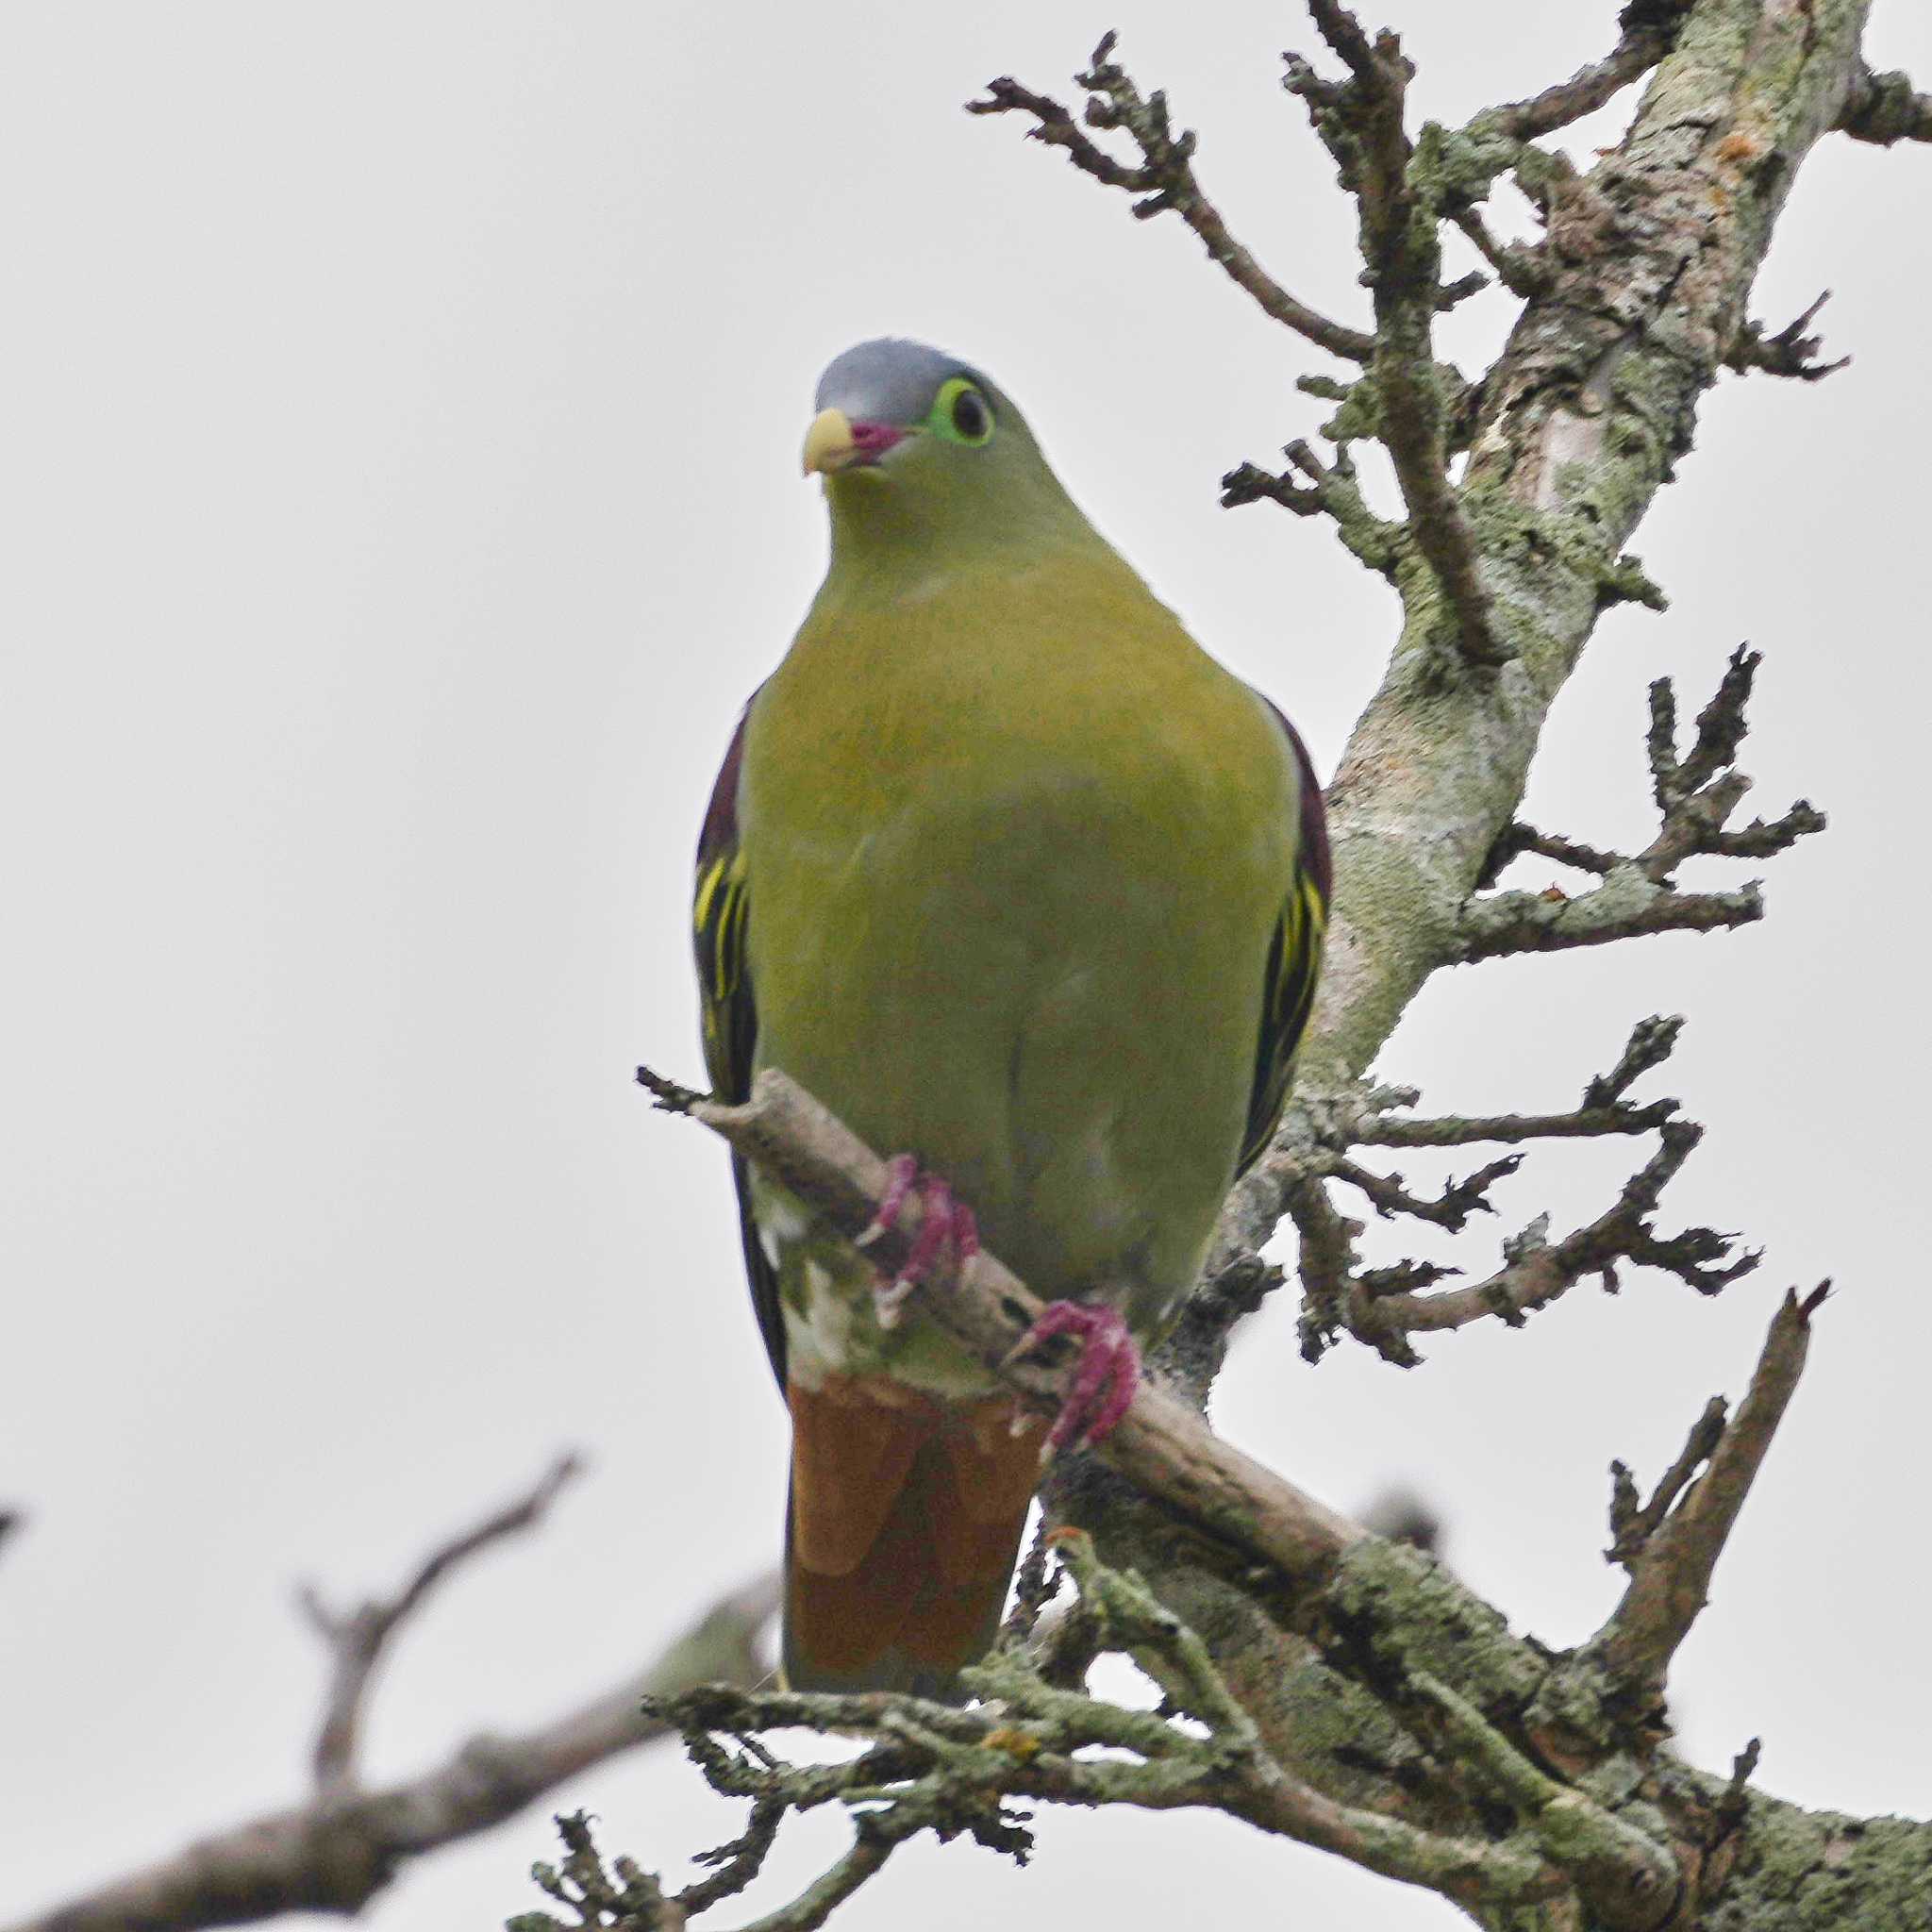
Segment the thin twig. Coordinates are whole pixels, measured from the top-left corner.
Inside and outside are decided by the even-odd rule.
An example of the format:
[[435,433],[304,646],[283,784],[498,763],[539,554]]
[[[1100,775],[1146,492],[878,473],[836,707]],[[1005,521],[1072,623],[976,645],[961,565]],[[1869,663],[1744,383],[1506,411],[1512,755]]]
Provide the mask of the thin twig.
[[1659,1125],[1659,1146],[1602,1215],[1552,1242],[1543,1215],[1504,1243],[1504,1266],[1481,1280],[1443,1289],[1437,1284],[1457,1270],[1409,1261],[1380,1269],[1361,1269],[1354,1246],[1362,1225],[1337,1213],[1320,1178],[1303,1174],[1288,1191],[1288,1210],[1301,1236],[1300,1268],[1305,1291],[1301,1330],[1304,1357],[1317,1360],[1341,1328],[1404,1368],[1419,1363],[1412,1337],[1459,1328],[1492,1316],[1514,1327],[1591,1274],[1614,1291],[1624,1263],[1674,1274],[1701,1293],[1712,1295],[1759,1264],[1757,1251],[1735,1251],[1734,1237],[1699,1225],[1664,1237],[1653,1225],[1662,1191],[1695,1147],[1704,1130],[1693,1123],[1671,1117]]
[[[1300,517],[1327,514],[1344,544],[1365,565],[1391,580],[1407,541],[1403,526],[1385,521],[1369,508],[1358,485],[1356,468],[1345,442],[1340,443],[1331,463],[1324,463],[1306,440],[1296,440],[1283,448],[1290,469],[1277,475],[1246,461],[1222,477],[1222,507],[1234,508],[1263,500],[1274,501]],[[1290,471],[1307,480],[1297,484]]]
[[1089,67],[1074,78],[1090,95],[1084,116],[1091,127],[1125,130],[1141,149],[1139,165],[1124,165],[1083,132],[1063,105],[1004,75],[988,82],[986,97],[967,104],[967,111],[980,116],[1020,111],[1034,118],[1028,137],[1062,150],[1074,166],[1105,184],[1138,197],[1133,211],[1141,220],[1174,211],[1200,240],[1210,258],[1271,317],[1336,357],[1364,361],[1374,350],[1373,339],[1364,332],[1336,322],[1298,300],[1263,270],[1249,251],[1232,236],[1218,209],[1202,192],[1191,164],[1196,142],[1192,132],[1173,133],[1163,92],[1143,96],[1111,58],[1118,37],[1109,31],[1097,45]]
[[369,1688],[389,1640],[440,1582],[460,1565],[495,1543],[540,1524],[556,1495],[582,1468],[577,1455],[562,1455],[530,1490],[473,1526],[448,1539],[429,1552],[401,1589],[389,1598],[370,1599],[346,1615],[329,1610],[313,1585],[304,1584],[297,1592],[299,1606],[330,1650],[330,1683],[311,1760],[317,1789],[325,1792],[355,1785],[361,1718]]
[[1606,1557],[1628,1569],[1701,1466],[1707,1460],[1724,1431],[1729,1407],[1722,1396],[1713,1396],[1689,1433],[1684,1449],[1659,1480],[1649,1501],[1639,1505],[1633,1477],[1624,1462],[1612,1461],[1613,1497],[1611,1511],[1612,1544]]
[[1560,1113],[1426,1118],[1397,1116],[1390,1108],[1415,1104],[1413,1090],[1372,1089],[1341,1131],[1348,1144],[1405,1147],[1450,1147],[1488,1141],[1501,1142],[1638,1134],[1659,1127],[1676,1112],[1678,1102],[1670,1098],[1637,1105],[1627,1098],[1629,1088],[1670,1057],[1684,1027],[1682,1016],[1651,1016],[1636,1024],[1613,1068],[1588,1082],[1577,1108]]
[[1760,323],[1747,322],[1725,358],[1727,366],[1740,372],[1757,371],[1809,382],[1818,381],[1850,365],[1853,358],[1849,354],[1826,364],[1817,360],[1823,346],[1822,337],[1805,333],[1831,294],[1828,290],[1821,293],[1810,306],[1782,330],[1768,335]]

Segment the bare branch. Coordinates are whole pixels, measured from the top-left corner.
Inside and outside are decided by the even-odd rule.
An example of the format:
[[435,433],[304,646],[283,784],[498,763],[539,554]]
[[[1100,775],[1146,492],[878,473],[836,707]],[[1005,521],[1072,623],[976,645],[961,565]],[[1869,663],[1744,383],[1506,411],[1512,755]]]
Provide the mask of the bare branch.
[[1574,899],[1552,887],[1541,892],[1514,891],[1496,893],[1472,901],[1464,916],[1456,959],[1464,963],[1513,954],[1554,951],[1669,932],[1730,930],[1763,917],[1761,891],[1755,881],[1734,891],[1685,892],[1659,887],[1631,866],[1622,866],[1597,890]]
[[[1659,1267],[1709,1293],[1755,1264],[1755,1257],[1729,1257],[1730,1238],[1701,1227],[1661,1240],[1648,1224],[1662,1188],[1694,1145],[1702,1129],[1678,1118],[1675,1099],[1637,1104],[1626,1097],[1635,1082],[1668,1058],[1680,1035],[1682,1018],[1654,1016],[1636,1024],[1612,1069],[1587,1083],[1578,1107],[1567,1113],[1415,1119],[1395,1113],[1417,1103],[1414,1090],[1369,1087],[1328,1106],[1309,1108],[1307,1144],[1292,1155],[1278,1150],[1271,1158],[1300,1237],[1298,1267],[1304,1293],[1299,1331],[1304,1357],[1317,1361],[1343,1329],[1401,1367],[1418,1363],[1411,1337],[1428,1328],[1459,1326],[1491,1313],[1513,1325],[1589,1273],[1600,1274],[1612,1288],[1619,1261]],[[1507,1155],[1431,1197],[1412,1194],[1398,1176],[1373,1173],[1350,1158],[1350,1149],[1367,1145],[1429,1147],[1659,1132],[1659,1149],[1603,1217],[1552,1247],[1542,1218],[1504,1244],[1506,1268],[1478,1283],[1431,1293],[1458,1269],[1411,1259],[1374,1269],[1361,1266],[1357,1246],[1363,1225],[1338,1211],[1325,1182],[1340,1179],[1360,1191],[1382,1216],[1407,1215],[1457,1230],[1475,1212],[1494,1212],[1488,1190],[1516,1171],[1524,1156]]]
[[1525,1156],[1519,1153],[1499,1158],[1461,1179],[1452,1179],[1439,1196],[1422,1198],[1407,1191],[1400,1174],[1381,1174],[1364,1169],[1344,1158],[1334,1161],[1331,1174],[1363,1191],[1382,1218],[1407,1215],[1458,1233],[1473,1214],[1496,1212],[1487,1194],[1491,1185],[1516,1173]]
[[1393,35],[1385,31],[1373,44],[1352,12],[1333,0],[1307,0],[1309,15],[1330,49],[1346,64],[1357,80],[1374,88],[1383,80],[1377,60],[1385,56],[1392,64],[1400,60],[1399,44]]
[[[1082,130],[1064,106],[1003,75],[969,111],[1027,114],[1030,137],[1064,150],[1075,167],[1134,196],[1137,217],[1174,211],[1196,232],[1213,259],[1272,316],[1332,353],[1371,365],[1377,435],[1391,450],[1407,510],[1409,541],[1442,590],[1457,650],[1471,663],[1496,666],[1513,656],[1480,576],[1475,541],[1446,469],[1461,385],[1446,383],[1432,356],[1431,316],[1474,291],[1470,277],[1446,288],[1441,281],[1436,190],[1418,188],[1412,160],[1431,181],[1438,171],[1434,152],[1418,158],[1402,124],[1409,67],[1393,34],[1368,39],[1349,10],[1327,0],[1313,0],[1310,11],[1323,36],[1352,71],[1345,85],[1324,81],[1296,57],[1290,57],[1287,86],[1305,97],[1359,206],[1361,246],[1377,321],[1373,336],[1333,323],[1287,293],[1234,239],[1191,173],[1194,136],[1173,129],[1163,93],[1142,94],[1112,57],[1116,37],[1108,34],[1077,81],[1089,95],[1082,118],[1091,128],[1126,131],[1140,152],[1138,165],[1120,161]],[[1352,548],[1386,575],[1395,561],[1389,541],[1360,508],[1316,476],[1307,486],[1244,464],[1224,480],[1229,505],[1270,498],[1299,513],[1333,512]]]
[[1563,1113],[1403,1119],[1383,1118],[1362,1125],[1357,1144],[1422,1148],[1545,1139],[1578,1139],[1641,1133],[1658,1126],[1677,1109],[1676,1100],[1663,1099],[1637,1107],[1624,1104],[1598,1108],[1585,1107]]
[[1902,140],[1932,142],[1932,95],[1915,91],[1909,76],[1900,70],[1875,74],[1859,61],[1846,92],[1836,128],[1857,141],[1889,146]]
[[1501,133],[1524,142],[1566,127],[1607,104],[1622,90],[1642,76],[1669,52],[1684,15],[1689,11],[1689,0],[1661,0],[1661,4],[1646,4],[1626,5],[1620,21],[1622,38],[1610,54],[1530,98],[1488,110],[1479,120]]
[[1658,837],[1634,861],[1650,879],[1663,884],[1685,859],[1692,857],[1757,858],[1773,856],[1826,826],[1825,817],[1802,799],[1774,823],[1758,820],[1736,831],[1727,830],[1729,818],[1752,784],[1735,766],[1736,756],[1748,730],[1746,709],[1762,656],[1740,644],[1731,657],[1716,691],[1697,718],[1694,742],[1681,760],[1675,752],[1675,699],[1671,679],[1658,679],[1650,688],[1651,719],[1646,741],[1656,800],[1664,817]]
[[1615,869],[1623,857],[1556,834],[1546,833],[1521,820],[1508,825],[1490,853],[1477,887],[1485,889],[1492,886],[1504,868],[1516,858],[1529,852],[1579,871],[1603,877]]
[[1349,1144],[1408,1147],[1449,1147],[1487,1141],[1508,1142],[1531,1140],[1586,1138],[1646,1132],[1659,1126],[1676,1112],[1678,1102],[1669,1098],[1636,1106],[1624,1097],[1636,1080],[1669,1058],[1685,1024],[1681,1016],[1653,1016],[1637,1024],[1613,1069],[1589,1081],[1578,1108],[1566,1113],[1424,1118],[1393,1117],[1391,1108],[1415,1104],[1412,1090],[1374,1089],[1365,1096],[1362,1115],[1349,1122],[1344,1135]]
[[1733,763],[1748,728],[1745,711],[1761,657],[1741,644],[1732,655],[1719,687],[1697,719],[1693,744],[1680,757],[1676,747],[1676,700],[1669,678],[1652,684],[1647,745],[1653,793],[1663,818],[1658,834],[1643,851],[1628,857],[1546,835],[1518,822],[1506,828],[1484,863],[1482,880],[1492,880],[1512,858],[1535,852],[1600,877],[1597,888],[1575,898],[1553,886],[1541,891],[1491,891],[1471,898],[1464,907],[1457,958],[1467,961],[1514,953],[1557,950],[1669,931],[1730,929],[1761,918],[1764,905],[1756,881],[1732,891],[1682,892],[1672,882],[1675,871],[1691,857],[1767,858],[1824,828],[1827,820],[1802,799],[1778,819],[1731,829],[1730,820],[1752,783]]
[[757,1642],[777,1608],[778,1581],[768,1575],[718,1600],[654,1661],[575,1710],[522,1736],[478,1735],[417,1776],[374,1790],[337,1787],[298,1807],[258,1816],[203,1838],[165,1859],[9,1928],[11,1932],[190,1932],[307,1910],[353,1915],[394,1880],[408,1860],[489,1829],[591,1766],[665,1735],[665,1725],[641,1714],[642,1701],[711,1681],[755,1682],[770,1674]]
[[1593,1077],[1586,1086],[1580,1110],[1587,1114],[1622,1105],[1629,1088],[1643,1074],[1662,1064],[1674,1052],[1685,1023],[1682,1016],[1651,1016],[1636,1024],[1614,1067],[1607,1074]]
[[1612,1545],[1607,1557],[1627,1567],[1653,1534],[1700,1466],[1708,1459],[1725,1426],[1729,1407],[1722,1396],[1713,1396],[1691,1428],[1682,1452],[1658,1483],[1648,1503],[1640,1504],[1632,1474],[1622,1461],[1611,1462],[1613,1492],[1610,1513]]
[[1374,346],[1369,335],[1331,320],[1298,300],[1268,275],[1230,232],[1217,208],[1202,192],[1191,165],[1196,139],[1192,132],[1173,133],[1165,96],[1159,90],[1144,97],[1111,58],[1117,36],[1110,32],[1098,43],[1089,68],[1074,77],[1090,95],[1083,114],[1088,125],[1105,130],[1125,129],[1141,152],[1139,165],[1124,165],[1081,130],[1064,106],[1003,75],[988,83],[987,98],[966,104],[968,112],[980,115],[1020,112],[1034,118],[1028,137],[1063,150],[1074,165],[1104,183],[1138,197],[1132,212],[1141,220],[1172,210],[1196,234],[1211,258],[1271,317],[1333,355],[1356,361],[1366,360]]
[[1711,1294],[1759,1265],[1757,1252],[1731,1253],[1734,1238],[1707,1227],[1694,1227],[1671,1237],[1658,1237],[1652,1224],[1663,1187],[1674,1177],[1701,1139],[1703,1129],[1693,1123],[1673,1120],[1661,1127],[1658,1150],[1625,1185],[1607,1212],[1557,1243],[1548,1243],[1542,1221],[1533,1224],[1505,1246],[1506,1267],[1486,1280],[1436,1294],[1390,1297],[1378,1302],[1378,1313],[1412,1333],[1457,1327],[1491,1313],[1514,1324],[1526,1313],[1547,1305],[1586,1275],[1598,1274],[1607,1290],[1617,1287],[1619,1264],[1625,1261],[1673,1274],[1701,1293]]
[[[1631,1574],[1624,1597],[1587,1652],[1619,1683],[1653,1698],[1661,1693],[1671,1660],[1707,1600],[1709,1579],[1802,1373],[1809,1344],[1810,1320],[1829,1291],[1827,1282],[1802,1299],[1790,1291],[1774,1316],[1747,1393],[1734,1419],[1724,1422],[1722,1403],[1714,1399],[1648,1507],[1625,1514],[1609,1555]],[[1705,1473],[1692,1484],[1690,1474],[1701,1461]]]
[[1659,1147],[1603,1214],[1553,1244],[1544,1215],[1504,1243],[1505,1266],[1482,1280],[1446,1289],[1436,1284],[1458,1271],[1413,1261],[1374,1270],[1359,1267],[1355,1245],[1362,1225],[1337,1213],[1320,1178],[1304,1174],[1289,1192],[1289,1211],[1300,1234],[1305,1302],[1301,1320],[1303,1355],[1318,1359],[1342,1328],[1399,1366],[1415,1366],[1414,1335],[1457,1328],[1493,1315],[1513,1327],[1592,1274],[1613,1291],[1625,1262],[1672,1274],[1704,1294],[1714,1293],[1759,1264],[1756,1252],[1733,1253],[1734,1238],[1705,1226],[1659,1237],[1653,1224],[1663,1188],[1674,1176],[1703,1135],[1696,1124],[1673,1118],[1659,1124]]
[[325,1792],[354,1784],[360,1721],[370,1683],[390,1638],[441,1580],[463,1562],[494,1543],[540,1524],[558,1491],[581,1470],[575,1453],[562,1456],[525,1494],[433,1549],[400,1591],[388,1599],[371,1599],[345,1615],[329,1611],[313,1585],[302,1586],[297,1598],[308,1619],[328,1645],[331,1655],[331,1682],[311,1759],[317,1790]]
[[[1199,1416],[1169,1393],[1143,1380],[1129,1411],[1093,1453],[1202,1529],[1295,1579],[1323,1573],[1362,1531],[1355,1524],[1213,1436]],[[886,1164],[810,1095],[774,1068],[759,1073],[747,1104],[734,1107],[697,1095],[641,1067],[637,1076],[663,1108],[692,1116],[806,1201],[850,1241],[872,1226],[887,1185]],[[1046,1413],[1058,1407],[1069,1365],[1052,1351],[1011,1354],[1042,1305],[998,1258],[981,1248],[951,1282],[929,1280],[912,1290],[918,1309],[959,1341],[1028,1404]],[[866,1252],[884,1269],[895,1269],[916,1238],[924,1208],[915,1197]]]

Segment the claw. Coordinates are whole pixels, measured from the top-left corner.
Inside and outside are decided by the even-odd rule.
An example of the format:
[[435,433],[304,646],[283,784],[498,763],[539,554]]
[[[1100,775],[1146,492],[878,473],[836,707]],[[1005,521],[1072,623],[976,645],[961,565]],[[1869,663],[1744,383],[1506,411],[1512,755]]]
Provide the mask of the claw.
[[895,1226],[907,1199],[916,1191],[924,1209],[920,1224],[896,1275],[874,1286],[873,1296],[879,1325],[888,1329],[897,1326],[913,1288],[926,1278],[948,1247],[955,1270],[963,1267],[979,1249],[975,1217],[941,1177],[922,1172],[913,1155],[902,1153],[888,1163],[888,1182],[873,1222],[858,1239],[857,1245],[864,1249]]
[[898,1216],[920,1174],[916,1158],[908,1153],[892,1157],[887,1163],[888,1182],[873,1220],[854,1242],[860,1250],[869,1247],[896,1226]]
[[1090,1446],[1107,1437],[1130,1407],[1141,1378],[1141,1353],[1119,1310],[1110,1305],[1058,1301],[1048,1306],[1008,1357],[1009,1362],[1055,1337],[1071,1334],[1080,1337],[1081,1351],[1063,1395],[1060,1407],[1041,1449],[1042,1463],[1067,1446]]

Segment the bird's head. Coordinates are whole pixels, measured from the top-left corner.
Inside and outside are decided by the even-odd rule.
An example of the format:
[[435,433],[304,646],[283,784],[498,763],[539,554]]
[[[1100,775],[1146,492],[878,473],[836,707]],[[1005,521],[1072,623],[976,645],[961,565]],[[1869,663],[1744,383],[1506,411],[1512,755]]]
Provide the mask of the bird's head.
[[1085,522],[1053,475],[1016,406],[991,379],[952,356],[908,340],[880,339],[859,343],[838,357],[821,376],[803,454],[805,475],[824,477],[837,553],[1030,546]]

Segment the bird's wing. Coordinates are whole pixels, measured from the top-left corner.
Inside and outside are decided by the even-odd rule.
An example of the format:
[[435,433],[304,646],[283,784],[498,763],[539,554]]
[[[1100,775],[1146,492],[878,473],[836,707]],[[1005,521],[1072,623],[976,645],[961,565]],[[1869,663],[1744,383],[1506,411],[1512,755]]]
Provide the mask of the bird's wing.
[[[749,909],[747,866],[739,837],[737,804],[749,705],[726,751],[707,812],[698,844],[693,896],[693,933],[701,997],[704,1055],[713,1089],[720,1097],[736,1105],[748,1097],[757,1039],[757,1014],[747,950]],[[781,1390],[785,1382],[785,1341],[776,1274],[762,1246],[754,1219],[748,1175],[742,1158],[733,1155],[733,1167],[744,1262],[760,1331]]]
[[1264,978],[1263,1005],[1245,1132],[1237,1172],[1245,1172],[1266,1149],[1286,1104],[1294,1056],[1311,1008],[1321,962],[1331,881],[1331,867],[1322,791],[1301,739],[1277,708],[1263,698],[1286,737],[1299,774],[1299,823],[1293,875],[1272,938]]

